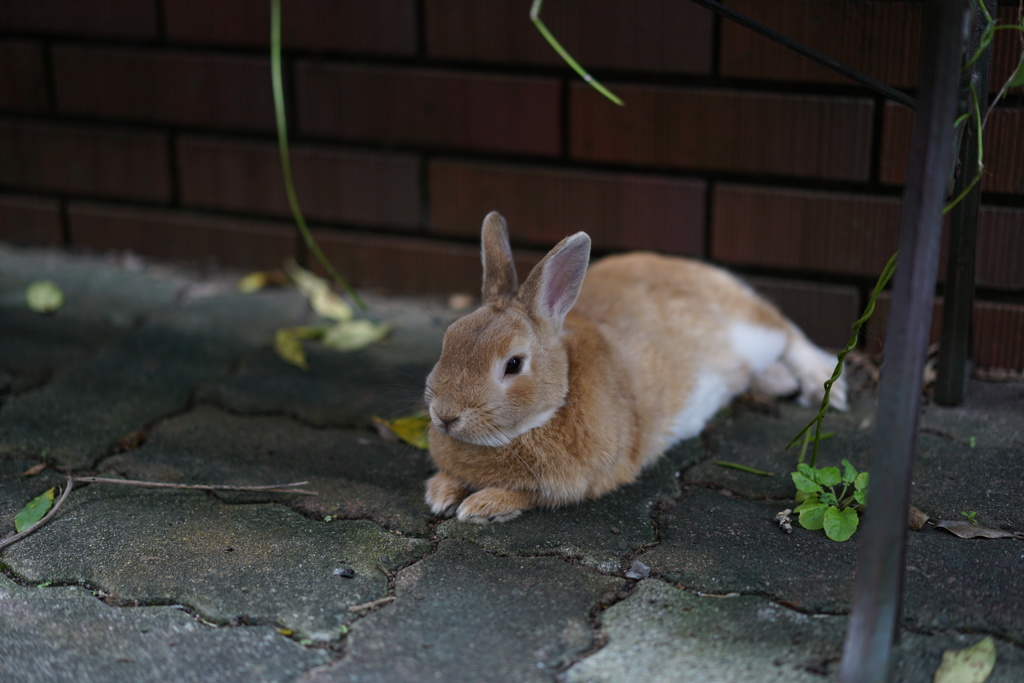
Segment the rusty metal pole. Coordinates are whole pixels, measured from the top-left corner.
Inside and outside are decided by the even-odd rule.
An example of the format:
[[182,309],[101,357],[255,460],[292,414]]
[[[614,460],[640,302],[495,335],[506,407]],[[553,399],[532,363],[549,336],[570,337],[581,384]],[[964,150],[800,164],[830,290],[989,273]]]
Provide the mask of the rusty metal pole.
[[892,650],[901,616],[907,519],[923,377],[941,241],[942,213],[951,165],[955,155],[954,123],[965,25],[970,16],[966,0],[931,0],[925,2],[919,94],[901,213],[900,250],[885,348],[885,365],[880,384],[870,468],[870,483],[861,540],[854,597],[838,679],[844,683],[873,683],[887,680],[892,666]]

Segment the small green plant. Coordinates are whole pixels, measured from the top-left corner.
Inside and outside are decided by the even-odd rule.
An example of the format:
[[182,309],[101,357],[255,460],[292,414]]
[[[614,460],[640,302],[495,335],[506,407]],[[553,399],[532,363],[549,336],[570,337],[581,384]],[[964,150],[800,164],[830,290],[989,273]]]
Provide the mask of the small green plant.
[[[859,513],[865,504],[868,481],[868,472],[859,472],[846,460],[842,460],[842,471],[837,467],[816,468],[801,462],[791,476],[798,491],[797,498],[803,502],[793,510],[799,514],[799,524],[809,530],[824,529],[828,538],[839,542],[848,540],[855,532],[859,524]],[[841,490],[837,493],[836,489],[841,486]]]
[[977,512],[975,511],[966,512],[961,510],[961,515],[967,518],[968,522],[972,524],[978,524],[976,517]]

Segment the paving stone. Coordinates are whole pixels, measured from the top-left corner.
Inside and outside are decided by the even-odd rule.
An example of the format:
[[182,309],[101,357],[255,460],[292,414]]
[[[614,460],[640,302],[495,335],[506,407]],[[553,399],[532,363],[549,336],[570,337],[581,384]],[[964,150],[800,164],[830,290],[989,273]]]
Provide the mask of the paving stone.
[[196,387],[226,375],[241,354],[266,344],[276,328],[306,314],[297,295],[248,297],[230,292],[222,281],[214,294],[191,299],[182,305],[153,311],[146,324],[105,344],[99,352],[65,366],[39,390],[12,397],[0,413],[0,458],[42,456],[62,467],[79,468],[89,466],[102,456],[111,452],[118,440],[164,416],[180,412],[190,404]]
[[[378,567],[379,560],[391,571],[429,552],[429,542],[394,535],[367,521],[314,522],[278,505],[227,505],[197,492],[142,491],[108,485],[94,485],[72,494],[65,509],[44,528],[0,552],[0,562],[26,581],[87,585],[115,596],[118,601],[147,604],[183,604],[197,611],[203,618],[218,623],[240,622],[273,625],[292,630],[300,637],[322,642],[338,638],[353,616],[348,607],[384,597],[388,580]],[[350,579],[334,572],[347,567],[355,571]]]
[[240,493],[220,494],[225,500],[250,502],[263,501],[285,502],[294,509],[321,518],[325,515],[369,519],[388,528],[426,536],[430,512],[424,501],[424,482],[432,470],[426,452],[404,444],[386,442],[370,431],[314,428],[284,416],[238,416],[209,405],[201,405],[186,413],[159,423],[141,448],[107,458],[99,465],[102,472],[114,472],[130,479],[238,485],[260,485],[309,480],[308,488],[321,494],[315,497]]
[[[129,329],[148,312],[170,305],[188,281],[162,269],[155,276],[119,266],[109,259],[74,257],[59,252],[10,248],[0,244],[0,328],[5,332],[0,337],[0,401],[7,394],[19,394],[44,384],[55,370],[98,348],[103,342],[116,337]],[[52,315],[42,315],[28,310],[24,292],[30,283],[43,279],[54,280],[64,293],[65,305]]]
[[966,384],[963,405],[955,407],[943,407],[930,402],[923,407],[920,423],[922,429],[949,437],[963,444],[970,445],[972,438],[976,446],[1024,446],[1024,382],[989,382],[971,381]]
[[618,585],[616,579],[596,575],[553,558],[494,557],[471,545],[456,541],[442,541],[434,555],[401,571],[395,581],[396,601],[353,625],[344,658],[334,665],[303,677],[302,681],[359,681],[363,683],[442,680],[450,682],[505,681],[551,681],[558,667],[570,662],[593,644],[590,612],[606,594]]
[[919,532],[910,532],[906,557],[906,585],[903,623],[925,631],[959,630],[994,634],[1024,645],[1024,544],[1015,539],[961,539],[944,531],[927,528]]
[[788,505],[781,502],[753,502],[729,498],[711,490],[695,487],[675,506],[662,512],[658,520],[662,541],[659,546],[640,555],[637,559],[651,567],[652,574],[694,590],[715,594],[737,593],[767,595],[781,602],[812,612],[840,612],[847,608],[852,596],[853,574],[857,559],[857,542],[834,543],[820,531],[810,532],[795,525],[793,534],[783,533],[773,520],[775,514]]
[[[832,680],[838,671],[847,619],[843,616],[804,614],[756,596],[722,599],[696,596],[654,579],[641,582],[630,596],[602,613],[602,630],[608,641],[603,648],[570,667],[559,679],[568,683],[594,683],[633,680],[655,683],[680,681],[680,672],[686,672],[687,679],[711,683],[743,681],[809,681]],[[930,681],[945,649],[962,649],[980,640],[980,635],[964,634],[929,636],[904,631],[895,650],[894,681]],[[997,665],[990,681],[1014,681],[1024,674],[1024,650],[1002,641],[997,643]]]
[[[772,520],[781,502],[753,502],[728,498],[707,489],[694,488],[685,499],[659,516],[662,544],[638,557],[657,576],[690,589],[715,594],[737,593],[763,595],[805,611],[838,613],[848,611],[852,599],[858,544],[864,541],[861,530],[847,543],[830,542],[823,532],[803,530],[794,522],[793,534],[782,533]],[[991,633],[1024,643],[1024,557],[1018,540],[960,539],[946,532],[928,527],[918,532],[909,532],[904,622],[920,630],[960,629]]]
[[527,511],[521,516],[505,523],[480,525],[449,519],[437,527],[436,534],[441,538],[456,538],[468,541],[498,554],[553,555],[571,558],[603,572],[622,572],[625,557],[657,541],[657,536],[651,518],[653,508],[660,501],[675,498],[679,492],[676,474],[680,468],[701,458],[704,450],[698,440],[691,440],[677,446],[641,475],[638,481],[593,500],[551,511]]
[[[790,473],[795,470],[801,449],[800,444],[786,450],[786,446],[815,415],[817,411],[799,407],[791,401],[779,401],[757,409],[738,403],[733,404],[729,416],[713,423],[703,434],[710,456],[684,472],[685,482],[726,489],[739,496],[757,500],[788,500],[793,498],[795,490]],[[821,441],[817,466],[837,466],[846,458],[858,469],[867,469],[873,408],[871,400],[858,400],[850,413],[829,412],[821,430],[836,436]],[[771,478],[717,465],[720,460],[774,473]],[[813,446],[809,446],[807,458],[808,463]]]
[[422,410],[424,381],[440,354],[443,333],[452,315],[435,303],[397,299],[392,301],[378,297],[366,297],[371,309],[364,317],[392,325],[393,329],[385,340],[362,351],[347,353],[329,351],[316,344],[305,345],[310,370],[305,372],[283,362],[268,348],[247,358],[237,373],[217,384],[206,388],[199,394],[201,399],[218,403],[235,412],[248,413],[278,412],[292,415],[312,424],[328,426],[366,426],[371,415],[390,417],[410,414]]
[[205,625],[174,607],[113,607],[94,597],[88,590],[77,587],[24,588],[0,575],[0,639],[3,643],[3,679],[23,683],[47,683],[60,680],[125,682],[150,681],[287,681],[304,671],[330,660],[323,650],[304,648],[268,627],[216,628]]
[[1024,530],[1024,458],[1019,457],[1024,449],[1015,445],[970,447],[968,443],[950,440],[946,437],[926,433],[918,435],[918,454],[915,460],[911,498],[913,504],[930,516],[938,520],[964,520],[963,512],[975,511],[977,521],[985,526],[1000,529]]
[[728,599],[697,597],[658,580],[644,580],[627,599],[614,605],[602,614],[602,629],[608,640],[605,647],[571,667],[562,678],[568,683],[638,680],[654,683],[680,680],[680,673],[685,671],[687,680],[729,683],[740,681],[821,681],[821,669],[832,673],[841,653],[845,619],[838,617],[818,617],[791,610],[759,597],[739,597]]

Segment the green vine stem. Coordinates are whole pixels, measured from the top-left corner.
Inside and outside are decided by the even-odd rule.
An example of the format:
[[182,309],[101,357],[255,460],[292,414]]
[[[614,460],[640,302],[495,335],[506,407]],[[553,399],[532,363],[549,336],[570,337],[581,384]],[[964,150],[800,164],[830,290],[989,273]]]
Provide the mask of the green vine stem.
[[534,0],[530,10],[530,18],[538,30],[550,45],[577,74],[599,92],[617,105],[624,106],[623,101],[594,78],[571,56],[546,27],[540,18],[540,12],[543,0]]
[[271,0],[271,74],[276,124],[282,171],[287,198],[295,221],[306,245],[331,277],[352,299],[363,310],[367,310],[366,304],[329,261],[311,234],[300,207],[293,181],[288,144],[281,63],[281,21],[280,0]]
[[859,338],[859,333],[861,328],[874,312],[877,299],[893,275],[897,264],[898,252],[892,255],[879,277],[862,316],[852,324],[851,336],[845,348],[837,354],[837,363],[831,378],[824,383],[824,393],[818,414],[792,438],[785,448],[790,448],[802,439],[812,426],[816,427],[812,439],[813,443],[813,450],[810,465],[815,467],[820,442],[824,437],[820,431],[828,407],[832,385],[841,377],[844,367],[845,357],[856,348]]

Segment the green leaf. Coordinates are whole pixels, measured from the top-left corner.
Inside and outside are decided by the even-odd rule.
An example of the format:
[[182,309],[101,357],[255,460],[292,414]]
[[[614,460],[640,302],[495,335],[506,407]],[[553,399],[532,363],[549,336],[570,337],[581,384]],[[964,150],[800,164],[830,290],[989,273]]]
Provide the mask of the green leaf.
[[797,467],[797,471],[805,477],[813,482],[817,483],[818,479],[818,474],[817,470],[806,463],[800,462]]
[[991,637],[986,637],[973,646],[960,650],[948,650],[943,653],[942,661],[934,676],[933,683],[982,683],[987,680],[994,668],[996,660],[996,650],[994,642]]
[[858,474],[857,470],[853,466],[848,460],[844,459],[841,462],[843,469],[842,483],[848,485],[854,482]]
[[853,496],[855,501],[862,506],[866,504],[866,492],[858,490],[854,492]]
[[40,280],[30,284],[26,291],[26,302],[29,309],[34,312],[44,314],[52,313],[61,308],[64,302],[63,292],[57,284],[51,280]]
[[801,491],[807,493],[817,493],[822,491],[821,487],[816,483],[799,472],[792,472],[791,476],[798,491]]
[[868,472],[863,472],[858,474],[854,481],[854,486],[857,491],[866,491],[868,484],[869,476]]
[[821,493],[819,497],[822,503],[829,505],[838,505],[838,501],[835,493],[831,490]]
[[816,496],[808,499],[793,510],[799,514],[799,522],[802,527],[809,530],[817,530],[823,528],[824,516],[828,506],[820,502]]
[[56,489],[55,487],[48,490],[31,501],[15,516],[15,529],[19,533],[32,526],[42,519],[52,506],[54,499]]
[[831,505],[824,513],[824,521],[823,525],[827,536],[834,541],[840,542],[848,540],[855,532],[859,523],[859,517],[855,509],[851,508],[841,510]]
[[818,470],[817,482],[823,486],[834,486],[843,481],[838,467],[825,467]]

